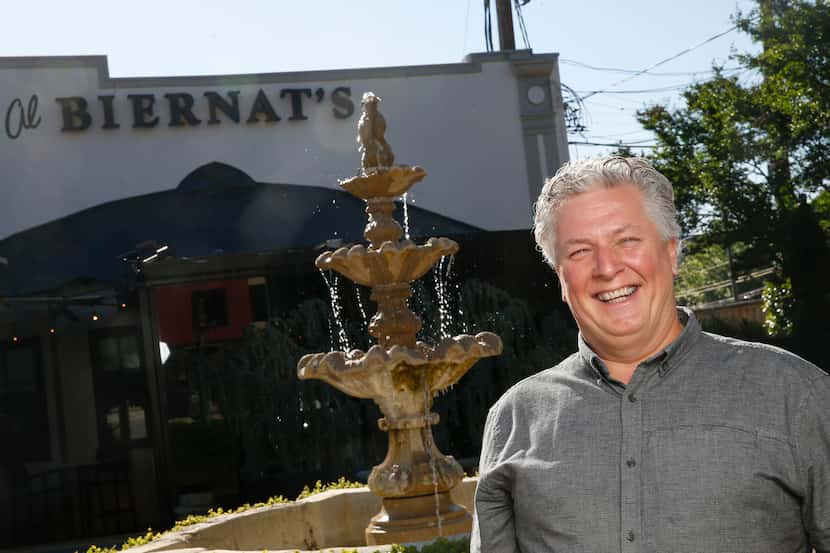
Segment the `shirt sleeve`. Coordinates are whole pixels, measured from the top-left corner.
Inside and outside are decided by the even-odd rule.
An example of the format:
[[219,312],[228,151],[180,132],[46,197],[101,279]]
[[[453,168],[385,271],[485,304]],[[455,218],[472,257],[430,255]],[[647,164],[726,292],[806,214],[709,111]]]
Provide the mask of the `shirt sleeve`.
[[489,411],[484,430],[479,466],[479,478],[475,496],[475,511],[470,548],[470,553],[516,553],[520,551],[516,542],[511,479],[504,466],[499,466],[498,459],[502,457],[504,445],[504,429],[500,425],[498,404]]
[[808,399],[801,415],[797,445],[801,462],[806,491],[802,508],[802,519],[811,544],[817,553],[830,553],[830,409],[830,375],[824,375],[815,379]]

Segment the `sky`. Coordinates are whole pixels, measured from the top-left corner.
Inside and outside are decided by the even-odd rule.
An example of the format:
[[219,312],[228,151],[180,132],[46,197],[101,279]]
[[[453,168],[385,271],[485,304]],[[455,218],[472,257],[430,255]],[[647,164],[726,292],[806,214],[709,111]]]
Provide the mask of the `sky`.
[[[4,25],[0,38],[0,56],[106,55],[113,77],[168,76],[253,73],[429,64],[460,62],[469,53],[486,51],[484,32],[484,0],[178,0],[130,2],[95,0],[31,0],[0,5]],[[713,62],[726,67],[738,67],[730,54],[758,50],[746,35],[734,30],[701,46],[697,45],[733,26],[731,18],[738,10],[751,10],[753,3],[747,0],[582,0],[532,0],[521,9],[530,46],[537,53],[559,52],[562,82],[583,96],[594,90],[605,91],[585,99],[585,133],[568,137],[575,142],[650,144],[653,137],[635,121],[636,110],[653,103],[679,105],[678,90],[684,85],[706,78]],[[608,152],[612,147],[571,145],[572,159]],[[625,80],[633,74],[610,70],[640,71],[693,46],[697,47],[648,73]],[[515,26],[517,48],[526,47],[517,20]],[[495,30],[495,0],[491,0]],[[497,31],[493,39],[498,49]]]

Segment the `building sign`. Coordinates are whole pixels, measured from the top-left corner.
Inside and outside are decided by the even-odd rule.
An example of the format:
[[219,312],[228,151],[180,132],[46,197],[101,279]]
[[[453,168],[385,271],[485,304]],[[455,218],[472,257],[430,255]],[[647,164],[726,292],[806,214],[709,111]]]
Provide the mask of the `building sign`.
[[[60,132],[83,132],[95,126],[105,130],[114,130],[129,127],[133,129],[151,129],[163,125],[171,127],[197,127],[201,125],[278,123],[285,118],[289,121],[304,121],[309,119],[304,108],[304,102],[329,103],[331,115],[338,119],[347,119],[355,113],[355,106],[349,86],[337,86],[328,90],[324,87],[282,88],[271,91],[261,88],[250,98],[241,95],[239,90],[207,90],[201,93],[177,92],[126,94],[122,95],[106,94],[93,97],[77,96],[55,97],[60,109]],[[23,131],[38,128],[43,120],[39,112],[40,101],[38,94],[33,94],[25,101],[20,98],[13,99],[5,112],[5,131],[7,139],[17,139]],[[126,122],[117,119],[115,106],[117,102],[128,103],[131,116]]]
[[24,129],[36,129],[40,124],[41,118],[38,112],[38,108],[39,100],[37,95],[33,94],[28,99],[24,107],[24,102],[19,98],[15,98],[9,105],[5,117],[5,132],[7,137],[11,139],[17,139]]

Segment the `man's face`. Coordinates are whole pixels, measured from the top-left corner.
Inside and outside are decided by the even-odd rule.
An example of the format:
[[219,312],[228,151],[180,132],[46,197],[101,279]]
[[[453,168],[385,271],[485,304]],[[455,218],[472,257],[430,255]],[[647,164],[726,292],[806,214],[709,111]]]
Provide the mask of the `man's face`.
[[625,184],[610,188],[600,186],[566,200],[559,208],[556,231],[556,270],[561,283],[563,299],[568,305],[586,341],[597,350],[647,348],[660,336],[665,336],[677,319],[673,289],[673,279],[677,269],[676,240],[664,241],[654,223],[647,214],[641,193],[634,185]]

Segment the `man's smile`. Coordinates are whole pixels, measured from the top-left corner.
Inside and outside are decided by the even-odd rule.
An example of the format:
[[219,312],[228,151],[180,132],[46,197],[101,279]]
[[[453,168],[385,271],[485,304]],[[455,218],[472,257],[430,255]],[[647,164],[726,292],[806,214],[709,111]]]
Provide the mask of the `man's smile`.
[[613,290],[599,293],[595,295],[596,298],[606,303],[618,303],[624,301],[635,292],[640,287],[636,285],[626,286]]

